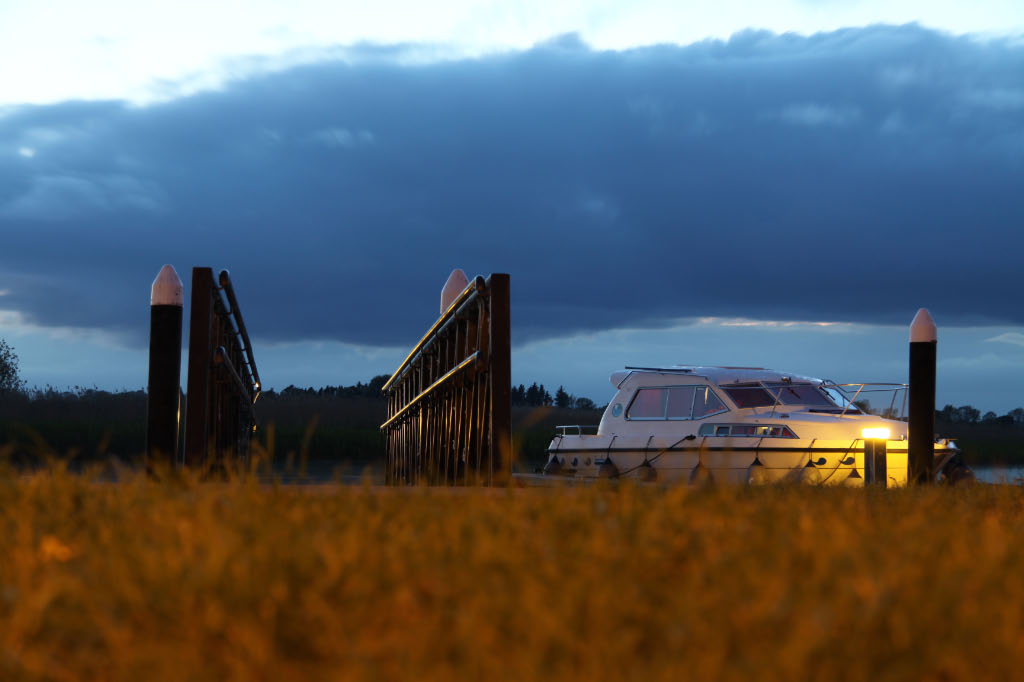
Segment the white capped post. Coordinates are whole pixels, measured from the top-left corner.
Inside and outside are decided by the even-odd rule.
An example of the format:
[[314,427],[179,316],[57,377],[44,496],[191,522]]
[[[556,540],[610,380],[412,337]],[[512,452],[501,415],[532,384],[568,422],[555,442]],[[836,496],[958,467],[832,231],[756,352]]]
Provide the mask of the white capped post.
[[922,307],[914,317],[910,327],[909,375],[908,478],[909,484],[930,483],[934,481],[935,396],[936,392],[937,327],[928,310]]
[[147,396],[147,466],[159,460],[170,466],[174,463],[177,453],[180,418],[180,375],[183,309],[184,301],[183,284],[172,265],[164,265],[154,281],[151,290],[151,315],[149,369]]
[[439,315],[443,315],[450,306],[467,287],[469,283],[468,277],[462,269],[457,268],[453,270],[442,289],[440,301],[440,311]]

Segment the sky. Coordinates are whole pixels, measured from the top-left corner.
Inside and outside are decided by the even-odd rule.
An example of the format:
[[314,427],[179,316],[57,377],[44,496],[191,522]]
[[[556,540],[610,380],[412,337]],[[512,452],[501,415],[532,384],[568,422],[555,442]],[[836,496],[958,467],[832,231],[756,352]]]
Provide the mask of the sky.
[[138,389],[145,385],[149,287],[163,263],[174,264],[187,286],[194,265],[231,270],[266,387],[348,384],[392,371],[437,316],[439,292],[451,269],[512,275],[513,382],[536,381],[605,403],[613,392],[606,377],[625,365],[718,364],[763,366],[840,381],[906,381],[908,325],[919,307],[928,307],[939,326],[938,401],[1000,412],[1024,405],[1024,306],[1020,302],[1024,214],[1024,19],[1017,0],[967,3],[851,0],[748,2],[492,2],[408,3],[270,2],[0,2],[0,64],[0,118],[0,336],[15,348],[28,384]]

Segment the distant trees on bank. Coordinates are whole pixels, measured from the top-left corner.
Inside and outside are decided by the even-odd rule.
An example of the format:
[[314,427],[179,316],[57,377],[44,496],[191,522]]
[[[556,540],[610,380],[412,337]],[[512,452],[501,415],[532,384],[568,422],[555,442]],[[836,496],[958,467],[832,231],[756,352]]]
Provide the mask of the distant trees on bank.
[[[528,387],[524,384],[511,387],[510,400],[513,407],[535,407],[550,406],[573,409],[596,409],[597,405],[590,398],[573,396],[560,385],[553,396],[542,384],[534,382]],[[382,386],[390,379],[389,375],[377,375],[365,384],[361,382],[351,386],[326,386],[319,388],[302,388],[291,385],[280,391],[269,390],[264,392],[264,397],[284,399],[318,397],[324,398],[351,397],[382,398]]]
[[366,385],[361,382],[351,386],[340,385],[336,386],[326,386],[315,389],[311,387],[301,388],[291,385],[279,391],[271,389],[263,392],[263,397],[288,399],[292,398],[323,397],[328,398],[351,397],[382,398],[382,388],[391,375],[376,375]]
[[1016,408],[1001,416],[992,411],[988,411],[984,415],[977,409],[970,405],[963,405],[958,407],[948,404],[940,410],[936,411],[936,419],[953,424],[973,424],[980,423],[1014,425],[1024,425],[1024,408]]
[[[102,399],[117,395],[145,395],[142,391],[109,392],[80,387],[62,390],[52,387],[27,389],[19,373],[18,357],[12,348],[4,339],[0,339],[0,394],[20,394],[23,400],[51,400],[61,397],[79,400]],[[350,387],[344,385],[302,388],[291,385],[279,391],[272,389],[263,392],[263,397],[273,399],[365,397],[378,399],[382,397],[382,388],[390,377],[383,374],[372,377],[368,383],[358,382]],[[528,387],[524,384],[511,387],[511,405],[518,407],[535,407],[552,406],[561,408],[593,410],[599,408],[591,399],[570,394],[560,385],[553,396],[543,384],[535,382]],[[1024,408],[1018,407],[1001,416],[992,411],[984,413],[970,405],[955,406],[948,404],[936,412],[936,419],[947,424],[981,424],[1024,425]],[[878,413],[865,401],[858,401],[857,405],[867,412]],[[880,416],[896,417],[892,409],[881,411]]]
[[567,392],[563,386],[559,386],[554,396],[542,385],[535,382],[527,388],[524,384],[511,387],[511,402],[512,406],[529,407],[552,406],[561,408],[580,409],[596,409],[597,405],[589,398],[575,396]]

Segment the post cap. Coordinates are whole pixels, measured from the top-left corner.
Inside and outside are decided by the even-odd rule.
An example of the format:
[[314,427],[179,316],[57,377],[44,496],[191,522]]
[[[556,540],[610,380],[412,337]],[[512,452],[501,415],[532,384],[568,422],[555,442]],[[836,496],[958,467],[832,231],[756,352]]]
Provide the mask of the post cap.
[[937,328],[935,323],[928,310],[921,307],[915,316],[910,326],[910,342],[937,342]]
[[166,264],[162,268],[153,283],[151,291],[151,306],[168,305],[183,307],[184,303],[183,283],[172,265]]
[[440,301],[440,315],[444,313],[461,293],[465,290],[469,283],[468,277],[462,269],[457,268],[453,270],[442,289]]

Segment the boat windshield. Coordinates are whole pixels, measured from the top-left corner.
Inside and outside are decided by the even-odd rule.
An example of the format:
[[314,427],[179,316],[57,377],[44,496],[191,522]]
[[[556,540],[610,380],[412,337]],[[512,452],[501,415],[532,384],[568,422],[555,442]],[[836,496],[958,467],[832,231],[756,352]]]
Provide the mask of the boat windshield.
[[815,386],[810,384],[775,384],[768,385],[768,389],[773,395],[777,395],[781,404],[792,405],[805,405],[817,407],[837,407],[837,405]]
[[788,405],[799,405],[815,407],[837,408],[836,404],[816,386],[811,384],[800,384],[784,383],[762,384],[753,384],[722,387],[739,408],[762,407],[770,407],[777,404]]

